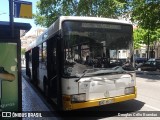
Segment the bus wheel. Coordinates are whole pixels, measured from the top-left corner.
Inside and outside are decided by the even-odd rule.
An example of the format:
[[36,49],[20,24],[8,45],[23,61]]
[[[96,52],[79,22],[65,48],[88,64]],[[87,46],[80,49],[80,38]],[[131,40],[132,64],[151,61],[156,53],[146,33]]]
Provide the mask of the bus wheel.
[[48,77],[44,76],[43,81],[43,88],[45,97],[48,97],[48,89],[47,78]]

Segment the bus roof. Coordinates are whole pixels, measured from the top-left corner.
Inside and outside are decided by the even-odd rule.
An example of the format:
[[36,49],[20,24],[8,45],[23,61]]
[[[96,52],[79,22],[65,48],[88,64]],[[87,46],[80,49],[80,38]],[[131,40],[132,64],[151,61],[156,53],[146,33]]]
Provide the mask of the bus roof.
[[60,18],[60,21],[70,20],[81,21],[91,21],[95,22],[93,21],[98,22],[99,21],[100,22],[104,22],[117,23],[128,24],[133,25],[127,21],[116,19],[107,18],[97,17],[92,17],[78,16],[60,16],[59,20]]
[[60,16],[52,25],[39,36],[36,40],[37,41],[33,41],[33,43],[32,43],[28,46],[27,51],[35,47],[40,44],[46,40],[50,38],[57,32],[61,29],[61,24],[62,22],[67,20],[76,21],[84,21],[99,22],[115,23],[123,24],[132,25],[132,24],[127,21],[116,19],[107,18],[97,17],[87,17],[83,16],[85,17],[81,16]]

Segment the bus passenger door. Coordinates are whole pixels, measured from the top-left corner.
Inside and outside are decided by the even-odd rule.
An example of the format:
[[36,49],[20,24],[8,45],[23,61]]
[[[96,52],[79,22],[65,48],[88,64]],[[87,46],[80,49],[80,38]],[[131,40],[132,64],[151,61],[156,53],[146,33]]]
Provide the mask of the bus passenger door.
[[26,74],[30,79],[31,75],[30,70],[30,64],[29,66],[30,62],[30,58],[29,53],[31,51],[27,51],[25,54],[26,64]]
[[37,70],[38,72],[39,59],[38,60],[39,56],[39,49],[40,48],[36,47],[32,49],[32,81],[36,86],[37,84],[38,80],[37,77],[37,73],[38,75]]
[[46,90],[47,86],[46,88],[46,84],[44,84],[44,78],[46,82],[47,74],[47,65],[46,67],[47,63],[46,65],[47,59],[47,54],[46,56],[47,51],[46,46],[47,48],[46,43],[47,42],[43,42],[43,43],[39,45],[39,60],[38,75],[38,81],[39,79],[38,83],[38,87],[43,91],[46,93],[47,93]]

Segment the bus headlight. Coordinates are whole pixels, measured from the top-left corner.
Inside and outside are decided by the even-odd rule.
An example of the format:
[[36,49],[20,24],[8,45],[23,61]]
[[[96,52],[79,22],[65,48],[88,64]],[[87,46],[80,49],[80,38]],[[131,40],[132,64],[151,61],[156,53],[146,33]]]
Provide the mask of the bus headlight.
[[133,94],[135,92],[135,88],[133,87],[128,87],[126,88],[125,89],[125,94]]
[[71,97],[71,101],[74,102],[82,102],[86,100],[86,94],[75,94],[77,95],[72,95]]

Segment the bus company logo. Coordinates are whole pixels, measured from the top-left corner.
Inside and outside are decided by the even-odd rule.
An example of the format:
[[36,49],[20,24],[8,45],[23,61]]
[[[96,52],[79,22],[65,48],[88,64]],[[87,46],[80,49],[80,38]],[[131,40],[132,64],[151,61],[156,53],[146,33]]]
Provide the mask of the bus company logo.
[[68,73],[72,73],[72,67],[68,67],[67,70]]
[[2,112],[2,117],[6,117],[4,118],[9,117],[23,117],[21,118],[26,117],[42,117],[41,113],[23,113],[9,112]]
[[2,112],[2,117],[11,117],[11,112]]

